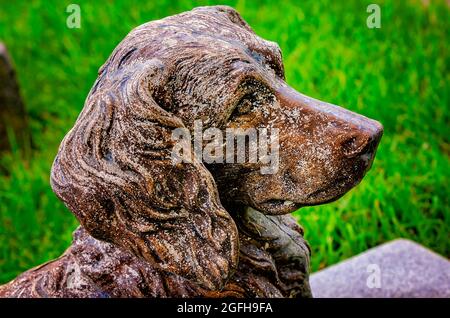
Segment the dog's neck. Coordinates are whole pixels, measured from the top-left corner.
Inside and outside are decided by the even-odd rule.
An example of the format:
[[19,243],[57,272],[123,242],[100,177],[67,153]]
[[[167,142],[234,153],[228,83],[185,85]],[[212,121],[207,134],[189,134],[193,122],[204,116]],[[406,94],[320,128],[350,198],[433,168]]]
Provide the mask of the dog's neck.
[[303,231],[290,215],[268,216],[248,207],[234,219],[239,230],[240,250],[239,265],[222,290],[205,290],[195,283],[172,273],[164,271],[116,245],[95,239],[81,225],[74,233],[73,243],[61,257],[26,272],[10,283],[0,287],[0,297],[200,297],[310,297],[311,293],[308,282],[309,264],[309,248],[302,236]]
[[[233,216],[239,231],[240,249],[239,265],[237,271],[233,274],[228,283],[222,291],[209,291],[201,288],[196,284],[181,277],[161,270],[142,259],[112,244],[96,240],[81,227],[75,232],[74,241],[70,250],[76,261],[83,276],[88,277],[97,285],[102,286],[102,291],[114,297],[121,296],[145,297],[152,296],[185,297],[202,295],[207,296],[282,297],[311,296],[308,282],[310,249],[303,237],[303,230],[291,215],[269,216],[250,208],[246,208]],[[124,290],[135,293],[127,295],[120,294]],[[145,291],[140,290],[138,286],[145,286]]]

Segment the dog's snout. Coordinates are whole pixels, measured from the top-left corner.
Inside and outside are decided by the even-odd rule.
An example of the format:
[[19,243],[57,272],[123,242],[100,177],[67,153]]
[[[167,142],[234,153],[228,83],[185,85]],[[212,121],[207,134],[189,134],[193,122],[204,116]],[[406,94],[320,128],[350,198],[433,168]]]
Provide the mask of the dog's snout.
[[364,151],[362,150],[366,150],[368,142],[368,138],[365,137],[360,135],[354,134],[344,140],[341,145],[344,156],[348,158],[352,158],[358,155]]
[[369,131],[358,131],[350,134],[344,138],[341,144],[342,154],[347,158],[353,158],[359,156],[369,155],[373,156],[375,152],[382,135],[383,131],[382,125],[376,122],[374,123]]
[[283,106],[289,108],[299,108],[304,118],[308,119],[308,124],[312,123],[319,133],[324,131],[322,127],[333,127],[327,130],[329,135],[325,137],[322,135],[323,140],[334,141],[337,135],[337,140],[338,152],[346,158],[356,158],[360,156],[371,161],[374,156],[379,142],[383,133],[383,127],[379,122],[350,111],[341,107],[317,100],[301,94],[288,86],[281,86],[278,90],[278,97]]

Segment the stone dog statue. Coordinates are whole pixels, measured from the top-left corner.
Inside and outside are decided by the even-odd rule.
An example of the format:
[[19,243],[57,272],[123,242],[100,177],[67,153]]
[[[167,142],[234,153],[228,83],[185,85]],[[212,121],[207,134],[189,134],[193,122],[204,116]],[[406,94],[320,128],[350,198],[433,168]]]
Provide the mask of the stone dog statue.
[[[359,182],[371,165],[383,130],[379,123],[341,108],[302,95],[286,84],[280,48],[275,43],[259,38],[234,9],[224,6],[199,8],[137,27],[119,44],[99,71],[99,75],[74,126],[62,141],[51,171],[51,185],[57,195],[75,215],[81,224],[74,234],[73,243],[61,257],[25,272],[9,283],[0,287],[1,297],[311,297],[308,280],[310,249],[303,237],[303,230],[289,214],[301,207],[326,203],[339,198]],[[213,127],[221,129],[258,127],[277,128],[279,132],[279,167],[276,173],[262,175],[259,163],[205,163],[195,158],[190,162],[172,163],[171,154],[174,143],[171,132],[177,128],[193,129],[194,120],[202,119],[204,129]]]

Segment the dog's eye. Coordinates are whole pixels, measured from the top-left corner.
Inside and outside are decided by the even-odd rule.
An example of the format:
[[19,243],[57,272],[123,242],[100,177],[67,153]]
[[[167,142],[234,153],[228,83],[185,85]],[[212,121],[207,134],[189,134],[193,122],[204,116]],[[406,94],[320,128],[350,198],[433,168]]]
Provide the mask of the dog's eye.
[[253,95],[245,95],[240,101],[236,107],[235,108],[231,116],[232,117],[244,115],[249,113],[253,108],[255,103],[255,99]]
[[246,97],[238,104],[237,109],[236,109],[239,114],[245,114],[251,111],[253,107],[253,102],[251,98],[247,97]]

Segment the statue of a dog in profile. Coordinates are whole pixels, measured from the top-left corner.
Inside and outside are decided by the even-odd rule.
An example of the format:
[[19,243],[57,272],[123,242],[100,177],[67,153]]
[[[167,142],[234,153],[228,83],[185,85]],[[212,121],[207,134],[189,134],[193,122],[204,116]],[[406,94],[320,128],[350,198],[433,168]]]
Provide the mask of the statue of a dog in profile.
[[[160,20],[147,23],[135,29],[119,44],[99,71],[99,75],[74,126],[63,140],[52,167],[51,184],[55,193],[75,215],[81,224],[74,234],[74,242],[61,257],[24,273],[11,282],[0,287],[0,296],[7,297],[259,297],[310,297],[311,293],[308,282],[310,250],[303,238],[303,231],[288,214],[302,207],[330,202],[340,197],[357,184],[371,166],[383,129],[379,123],[341,108],[302,95],[286,84],[280,48],[275,43],[259,38],[233,8],[222,6],[199,8]],[[171,155],[174,144],[173,129],[186,128],[192,132],[195,120],[202,120],[203,129],[256,128],[279,129],[279,166],[274,174],[261,174],[261,163],[205,163],[195,158],[189,162],[172,163]]]

